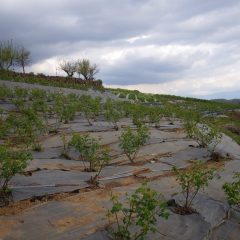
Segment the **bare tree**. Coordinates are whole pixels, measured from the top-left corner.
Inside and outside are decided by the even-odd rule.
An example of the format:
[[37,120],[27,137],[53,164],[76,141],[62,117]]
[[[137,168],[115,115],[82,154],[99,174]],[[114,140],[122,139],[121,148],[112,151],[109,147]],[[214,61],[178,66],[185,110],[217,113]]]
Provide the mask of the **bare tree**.
[[75,61],[72,61],[62,60],[59,64],[60,69],[63,70],[66,74],[67,72],[68,77],[73,77],[74,74],[77,70],[77,65]]
[[0,42],[0,69],[3,69],[8,70],[13,66],[16,54],[16,50],[13,44],[12,40],[10,40],[6,41]]
[[85,80],[93,80],[95,75],[99,72],[98,66],[95,64],[91,64],[89,60],[87,59],[81,59],[83,60],[78,60],[77,65],[77,74],[78,72],[80,78],[81,74],[83,76]]
[[26,50],[22,45],[19,49],[17,49],[16,53],[16,57],[15,61],[18,66],[22,67],[23,73],[25,73],[25,67],[30,64],[31,60],[30,59],[30,51]]

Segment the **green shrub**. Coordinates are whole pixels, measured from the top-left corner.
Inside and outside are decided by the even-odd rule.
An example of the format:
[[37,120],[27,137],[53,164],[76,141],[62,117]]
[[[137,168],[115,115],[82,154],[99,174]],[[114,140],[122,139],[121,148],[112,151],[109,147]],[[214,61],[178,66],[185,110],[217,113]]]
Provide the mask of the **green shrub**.
[[136,100],[136,95],[132,93],[131,92],[128,96],[128,99],[135,100]]
[[147,126],[142,126],[138,128],[136,132],[132,130],[132,129],[128,127],[121,135],[119,138],[120,142],[119,146],[124,152],[130,161],[131,162],[133,162],[140,147],[144,145],[149,137],[149,133],[147,128],[145,127]]
[[53,95],[54,97],[54,104],[52,110],[55,116],[56,121],[55,125],[55,129],[57,129],[59,126],[61,122],[66,123],[67,123],[71,120],[73,120],[77,111],[78,105],[78,104],[74,99],[73,100],[71,95],[69,96],[65,96],[65,95],[61,93],[57,93]]
[[142,105],[137,105],[133,104],[133,106],[132,104],[130,109],[131,113],[131,116],[133,124],[137,126],[138,127],[139,127],[144,124],[145,120],[146,117],[148,112],[148,108]]
[[234,204],[239,205],[240,203],[240,172],[236,172],[234,176],[235,181],[230,183],[225,183],[223,186],[224,191],[227,197],[227,199],[230,204]]
[[0,86],[0,99],[5,100],[9,98],[12,98],[13,97],[13,93],[12,89],[8,88],[4,86]]
[[98,154],[98,156],[95,162],[96,162],[96,171],[97,171],[95,175],[94,176],[90,178],[89,182],[94,185],[98,185],[99,183],[98,178],[103,168],[107,165],[110,160],[110,154],[109,156],[110,150],[110,148],[103,148]]
[[35,98],[32,102],[32,108],[33,110],[39,117],[43,122],[45,132],[48,133],[49,131],[49,119],[51,110],[49,105],[47,104],[46,100],[36,99]]
[[30,99],[33,100],[35,99],[44,100],[47,98],[47,93],[46,91],[42,89],[35,88],[31,90],[30,95]]
[[61,154],[61,156],[62,156],[68,159],[71,159],[68,154],[69,150],[69,145],[70,145],[67,140],[66,135],[67,134],[63,133],[60,135],[62,142],[63,146],[63,150]]
[[[107,156],[108,155],[108,151],[106,149],[102,149],[102,148],[100,144],[97,140],[93,138],[88,135],[82,135],[78,133],[75,133],[68,145],[73,147],[80,153],[80,157],[84,164],[85,168],[85,170],[94,171],[98,171],[106,164],[109,159]],[[89,162],[89,168],[85,167],[85,162]]]
[[38,134],[42,131],[44,126],[41,120],[33,110],[34,109],[26,109],[19,113],[10,113],[7,118],[6,121],[6,125],[9,132],[18,138],[18,140],[24,143],[28,146],[32,144],[36,143],[37,138]]
[[20,150],[14,150],[4,145],[1,145],[0,148],[0,197],[3,196],[3,197],[7,194],[8,190],[8,184],[11,179],[15,174],[20,173],[27,167],[28,161],[32,159],[32,157],[30,153],[26,151]]
[[3,116],[2,116],[4,112],[4,109],[0,107],[0,121],[3,121]]
[[145,96],[141,94],[138,94],[137,97],[138,101],[143,102],[145,102]]
[[15,88],[15,90],[14,94],[16,98],[21,98],[25,100],[29,97],[28,96],[29,90],[24,88],[17,88],[19,87]]
[[146,95],[146,101],[149,102],[155,102],[155,99],[153,95]]
[[117,124],[120,119],[121,119],[122,115],[121,110],[120,110],[118,105],[111,100],[107,100],[107,101],[104,106],[104,116],[106,120],[112,123],[113,123],[115,129],[117,130],[119,129]]
[[9,130],[5,120],[1,118],[0,119],[0,138],[5,137],[7,134]]
[[28,97],[28,93],[27,89],[21,88],[15,88],[14,93],[14,97],[12,101],[18,109],[20,111],[24,110],[24,109],[28,108],[27,103],[28,105],[27,101],[29,96]]
[[207,125],[203,124],[199,124],[197,125],[193,125],[193,130],[192,128],[193,139],[195,139],[198,143],[200,147],[206,147],[210,153],[212,156],[214,152],[216,147],[219,143],[220,142],[222,137],[222,133],[215,127],[212,124],[209,128]]
[[157,128],[159,127],[159,123],[161,118],[161,109],[156,107],[150,107],[148,111],[148,118],[149,122],[155,124],[156,129]]
[[[167,219],[169,215],[166,209],[166,203],[160,200],[162,196],[147,186],[148,185],[144,184],[135,191],[132,195],[127,198],[126,204],[123,204],[119,201],[117,196],[112,194],[111,196],[112,206],[111,210],[109,210],[107,215],[109,218],[114,218],[117,224],[116,228],[110,228],[110,232],[113,238],[117,240],[131,240],[146,239],[147,234],[150,232],[154,232],[157,230],[156,225],[158,217],[161,217]],[[136,226],[137,230],[132,232],[129,227]]]
[[173,169],[174,174],[176,174],[176,179],[179,183],[182,189],[182,193],[185,199],[185,203],[184,203],[183,207],[187,209],[191,208],[192,203],[194,199],[198,193],[200,189],[202,189],[208,185],[209,180],[212,180],[216,175],[216,170],[213,168],[207,168],[203,163],[199,161],[200,162],[195,162],[191,167],[185,170],[180,170],[175,167]]
[[120,93],[118,97],[124,99],[126,98],[126,94],[122,93]]
[[42,152],[44,150],[41,144],[37,142],[33,144],[32,149],[34,151],[38,152]]
[[101,109],[101,98],[99,97],[95,98],[91,98],[91,96],[86,95],[82,95],[79,100],[80,100],[80,106],[81,112],[83,112],[90,126],[92,125],[92,121],[95,121],[97,117],[98,116],[99,116]]
[[184,127],[187,134],[187,137],[192,138],[194,138],[194,130],[196,126],[197,123],[195,121],[191,120],[188,120],[184,121]]
[[174,104],[169,103],[165,103],[164,108],[164,114],[165,116],[168,120],[169,122],[170,120],[170,124],[173,124],[176,119],[176,111],[175,113],[176,108],[172,105]]

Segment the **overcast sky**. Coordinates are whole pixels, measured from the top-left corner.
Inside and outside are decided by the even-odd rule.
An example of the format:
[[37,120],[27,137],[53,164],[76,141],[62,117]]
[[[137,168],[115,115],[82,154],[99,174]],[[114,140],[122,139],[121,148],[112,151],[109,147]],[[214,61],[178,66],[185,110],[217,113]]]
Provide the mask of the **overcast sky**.
[[[240,98],[240,0],[234,0],[114,0],[42,0],[38,1],[28,0],[1,0],[0,13],[0,40],[12,39],[17,43],[22,44],[31,51],[33,65],[26,70],[56,75],[56,68],[60,59],[76,59],[84,57],[99,65],[101,71],[97,77],[103,80],[104,84],[108,86],[135,89],[145,92],[160,93],[207,98]],[[57,70],[58,75],[65,74]]]

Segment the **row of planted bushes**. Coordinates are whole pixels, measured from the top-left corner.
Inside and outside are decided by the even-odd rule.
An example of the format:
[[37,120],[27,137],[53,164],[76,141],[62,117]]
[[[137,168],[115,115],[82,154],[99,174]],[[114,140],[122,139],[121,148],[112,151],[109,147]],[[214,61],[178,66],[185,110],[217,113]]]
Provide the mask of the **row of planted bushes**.
[[209,100],[201,99],[186,97],[182,97],[173,95],[159,94],[149,94],[140,92],[137,90],[129,90],[117,88],[118,89],[110,89],[114,94],[118,95],[119,98],[127,98],[132,100],[136,100],[140,102],[159,102],[164,103],[169,102],[169,101],[182,106],[186,108],[191,108],[196,109],[201,112],[216,112],[220,113],[225,111],[227,110],[231,110],[238,109],[239,105],[238,104],[228,103],[217,102]]
[[[38,140],[39,135],[53,131],[57,131],[61,124],[73,120],[77,113],[84,114],[90,126],[96,120],[99,115],[104,115],[106,121],[113,123],[115,130],[119,130],[117,123],[122,117],[130,117],[137,128],[127,128],[123,130],[119,138],[119,146],[130,161],[134,163],[137,153],[151,135],[145,123],[153,123],[159,128],[159,122],[163,117],[173,121],[177,117],[183,119],[188,136],[194,139],[199,143],[199,147],[206,147],[212,154],[221,135],[215,128],[204,129],[204,125],[200,126],[201,132],[196,125],[202,123],[201,115],[191,112],[186,112],[178,106],[166,104],[164,108],[134,104],[127,102],[117,102],[110,100],[102,102],[100,98],[93,99],[89,96],[78,96],[74,94],[65,95],[61,93],[51,93],[38,89],[29,90],[18,88],[13,90],[6,87],[0,87],[0,100],[9,101],[16,106],[16,110],[9,112],[0,108],[0,136],[4,144],[0,145],[0,200],[8,202],[8,196],[11,191],[8,187],[9,180],[16,174],[23,172],[32,157],[30,151],[29,145],[34,144],[35,150],[41,150]],[[218,176],[215,168],[209,168],[203,162],[196,162],[189,168],[185,170],[172,169],[182,189],[185,202],[175,202],[174,198],[167,202],[154,190],[145,185],[137,189],[132,195],[128,195],[126,203],[121,203],[116,195],[111,194],[112,208],[108,211],[109,223],[109,232],[113,239],[144,239],[148,233],[156,231],[158,217],[167,218],[169,214],[166,210],[167,204],[173,212],[183,214],[195,213],[197,211],[192,206],[194,199],[200,190],[207,186],[209,181]],[[86,134],[73,133],[71,140],[66,141],[66,136],[62,134],[63,148],[63,154],[68,156],[68,150],[73,147],[79,154],[79,158],[84,162],[85,170],[97,172],[89,181],[94,184],[98,185],[98,177],[101,171],[111,159],[110,153],[111,149],[102,147],[100,142]],[[230,204],[239,204],[240,198],[239,188],[240,184],[240,176],[237,172],[234,177],[234,182],[224,184],[223,188]],[[25,142],[26,146],[22,148],[14,141],[21,138],[21,144]],[[56,119],[53,125],[49,123],[49,119]],[[137,231],[132,231],[131,227],[137,227]],[[211,149],[208,148],[211,143]]]
[[103,88],[102,81],[103,80],[84,80],[80,78],[56,76],[48,76],[41,73],[40,74],[28,73],[23,73],[11,71],[1,70],[0,73],[0,77],[4,80],[12,80],[20,82],[32,83],[36,83],[60,87],[68,87],[80,89],[86,88],[86,89],[90,87],[99,89]]

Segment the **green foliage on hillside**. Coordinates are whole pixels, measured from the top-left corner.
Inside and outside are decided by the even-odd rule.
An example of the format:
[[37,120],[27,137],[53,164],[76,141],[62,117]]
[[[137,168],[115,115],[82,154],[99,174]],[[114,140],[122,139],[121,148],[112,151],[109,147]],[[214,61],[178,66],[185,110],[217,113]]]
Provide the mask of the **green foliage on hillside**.
[[78,89],[83,90],[87,90],[91,88],[97,89],[103,91],[104,89],[102,86],[102,82],[101,80],[91,81],[81,80],[77,78],[73,78],[56,76],[47,76],[41,73],[39,74],[30,73],[26,74],[18,73],[12,71],[0,70],[0,80],[5,80],[19,82],[25,83],[36,84],[35,83],[47,86],[61,87],[66,88]]
[[[148,121],[152,123],[157,127],[159,122],[160,118],[164,117],[168,118],[171,123],[175,118],[186,119],[186,116],[190,116],[188,117],[195,122],[203,122],[203,121],[207,124],[213,125],[222,132],[234,139],[240,145],[240,113],[235,110],[240,110],[240,104],[233,103],[229,102],[220,102],[201,99],[187,97],[183,97],[171,95],[157,94],[152,94],[142,93],[136,90],[118,89],[105,89],[112,92],[117,95],[121,98],[134,100],[135,103],[140,105],[151,106],[148,113],[142,107],[139,112],[135,106],[135,110],[130,110],[133,121],[137,126],[142,121],[147,120],[144,118],[148,117]],[[188,120],[188,124],[192,124]],[[195,121],[197,117],[198,121]]]
[[[130,101],[135,104],[126,104],[121,106],[126,117],[131,117],[135,125],[140,125],[147,121],[152,122],[158,128],[159,119],[163,117],[169,119],[169,122],[173,122],[177,118],[183,119],[186,114],[192,116],[199,115],[204,118],[204,122],[212,124],[222,132],[233,138],[236,142],[240,144],[240,124],[239,117],[234,116],[236,109],[240,109],[240,105],[226,102],[219,102],[193,98],[176,96],[172,95],[142,93],[136,90],[119,89],[109,89],[101,87],[95,87],[102,91],[110,91],[123,100]],[[83,84],[79,84],[71,81],[67,78],[63,81],[54,81],[43,75],[36,75],[32,74],[24,75],[15,75],[13,72],[1,70],[0,73],[0,79],[31,83],[38,83],[44,85],[72,88],[86,90],[90,87]],[[116,121],[117,122],[121,116],[115,111],[106,111],[105,117],[112,122],[117,129]],[[66,118],[65,121],[69,121],[76,110],[73,103],[64,114]],[[93,112],[87,113],[87,111],[84,113],[90,124],[98,113],[97,109],[93,110]],[[0,90],[0,98],[9,97],[12,95],[11,90]],[[19,96],[16,100],[17,107],[21,107],[24,101],[24,96]],[[96,105],[97,108],[98,103],[90,100],[90,105]],[[152,105],[152,110],[148,112],[146,108]],[[38,102],[35,102],[35,106],[37,106]],[[118,112],[122,110],[118,108]],[[19,92],[19,95],[24,94]],[[39,103],[42,103],[41,98]],[[145,105],[146,109],[142,106]]]

